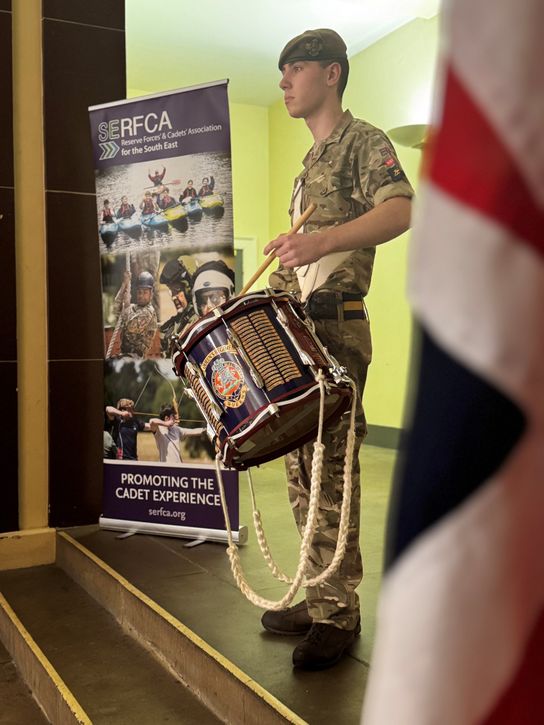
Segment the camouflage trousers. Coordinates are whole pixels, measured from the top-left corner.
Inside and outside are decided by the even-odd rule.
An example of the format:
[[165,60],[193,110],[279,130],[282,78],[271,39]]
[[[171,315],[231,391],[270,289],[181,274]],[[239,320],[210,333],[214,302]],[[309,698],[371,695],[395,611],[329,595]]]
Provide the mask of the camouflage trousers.
[[[330,321],[316,321],[316,331],[321,339],[347,369],[356,383],[357,398],[354,453],[351,468],[352,489],[348,536],[345,556],[337,572],[322,584],[306,588],[306,598],[310,615],[314,621],[333,624],[343,629],[354,629],[359,615],[359,599],[355,590],[363,577],[363,566],[359,543],[361,487],[360,478],[359,451],[366,432],[366,425],[361,402],[371,350],[358,335],[358,345],[350,344],[349,328],[355,327],[352,323],[330,325]],[[321,573],[330,563],[334,555],[338,539],[340,515],[344,489],[344,463],[347,439],[350,425],[349,410],[341,419],[323,431],[322,441],[325,446],[316,532],[313,538],[306,577],[311,579]],[[314,440],[285,456],[289,498],[298,530],[302,534],[307,519],[309,503]]]

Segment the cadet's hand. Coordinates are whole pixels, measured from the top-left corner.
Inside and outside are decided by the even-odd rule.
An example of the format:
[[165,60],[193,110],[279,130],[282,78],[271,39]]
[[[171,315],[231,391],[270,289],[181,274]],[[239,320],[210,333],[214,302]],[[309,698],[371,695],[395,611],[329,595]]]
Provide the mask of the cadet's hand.
[[322,233],[316,233],[308,234],[300,233],[279,235],[276,239],[270,242],[264,249],[265,255],[274,251],[283,266],[289,268],[306,265],[318,260],[323,256],[322,245]]

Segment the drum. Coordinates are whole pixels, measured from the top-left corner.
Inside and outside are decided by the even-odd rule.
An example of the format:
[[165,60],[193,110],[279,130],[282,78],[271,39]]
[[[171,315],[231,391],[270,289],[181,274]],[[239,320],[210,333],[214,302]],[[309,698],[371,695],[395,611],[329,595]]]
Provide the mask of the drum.
[[324,410],[324,423],[334,423],[350,406],[353,394],[351,379],[322,345],[305,316],[302,306],[291,293],[267,289],[232,299],[217,307],[185,330],[175,339],[173,356],[174,372],[186,381],[192,395],[208,423],[208,431],[225,466],[241,470],[268,461],[296,448],[316,436],[319,422],[320,389],[317,376],[320,369],[323,373],[325,389]]

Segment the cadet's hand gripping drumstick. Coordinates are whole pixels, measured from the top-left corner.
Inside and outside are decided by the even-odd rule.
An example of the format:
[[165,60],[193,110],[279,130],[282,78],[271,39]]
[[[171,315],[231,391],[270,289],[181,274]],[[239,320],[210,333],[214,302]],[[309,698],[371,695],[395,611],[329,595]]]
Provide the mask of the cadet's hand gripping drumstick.
[[[239,294],[240,296],[246,293],[277,256],[274,250],[268,254],[268,255],[264,261],[250,279],[243,287]],[[289,231],[288,234],[293,234],[297,232],[309,218],[316,208],[316,204],[310,204],[298,219]]]

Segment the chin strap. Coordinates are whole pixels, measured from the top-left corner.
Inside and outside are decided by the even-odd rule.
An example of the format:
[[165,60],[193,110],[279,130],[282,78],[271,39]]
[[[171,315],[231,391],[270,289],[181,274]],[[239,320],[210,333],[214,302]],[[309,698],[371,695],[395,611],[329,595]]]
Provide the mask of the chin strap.
[[302,533],[298,567],[294,576],[290,578],[279,569],[271,554],[262,525],[261,516],[257,508],[251,476],[248,469],[248,478],[252,503],[254,524],[257,538],[262,554],[274,577],[291,585],[284,597],[277,601],[267,600],[256,593],[249,585],[242,570],[238,549],[233,540],[220,465],[220,453],[216,457],[216,469],[227,533],[228,543],[227,552],[234,578],[239,588],[250,602],[265,609],[279,610],[284,609],[290,605],[301,586],[315,586],[325,581],[337,571],[344,557],[348,535],[352,485],[351,471],[355,437],[356,390],[353,384],[353,397],[350,416],[350,428],[347,436],[344,466],[344,490],[340,516],[338,541],[331,563],[318,575],[310,579],[304,579],[309,560],[311,544],[317,521],[319,500],[321,492],[321,478],[324,452],[325,448],[321,441],[324,419],[325,386],[323,373],[319,369],[317,377],[320,389],[320,403],[318,433],[314,448],[308,514],[306,524]]

